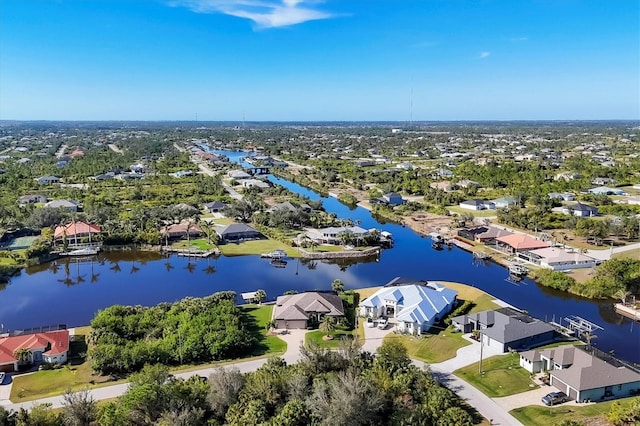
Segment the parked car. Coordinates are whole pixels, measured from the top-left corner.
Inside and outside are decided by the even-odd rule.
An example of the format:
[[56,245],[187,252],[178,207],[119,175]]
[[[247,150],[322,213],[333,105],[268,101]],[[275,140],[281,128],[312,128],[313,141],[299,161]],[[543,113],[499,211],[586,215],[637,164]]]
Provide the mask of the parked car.
[[563,392],[552,392],[542,397],[542,401],[545,405],[550,406],[563,403],[569,401],[569,399],[567,395]]
[[367,317],[364,325],[368,328],[373,328],[375,326],[373,318],[369,317]]
[[378,325],[376,326],[380,329],[384,329],[387,327],[388,323],[388,319],[383,317],[378,320]]
[[0,385],[3,384],[4,380],[6,376],[6,373],[4,372],[0,372]]

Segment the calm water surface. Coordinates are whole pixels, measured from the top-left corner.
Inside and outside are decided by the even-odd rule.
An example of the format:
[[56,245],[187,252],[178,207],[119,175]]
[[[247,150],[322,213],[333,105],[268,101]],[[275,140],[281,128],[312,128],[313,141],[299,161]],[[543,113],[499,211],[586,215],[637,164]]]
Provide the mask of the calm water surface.
[[[640,363],[640,325],[615,313],[611,302],[600,302],[582,299],[541,287],[526,279],[516,285],[507,281],[507,270],[493,263],[474,264],[471,254],[456,248],[439,252],[432,249],[429,239],[421,237],[409,229],[395,224],[377,222],[366,209],[351,209],[332,198],[325,198],[296,184],[269,176],[270,180],[313,199],[322,199],[325,209],[341,217],[359,220],[363,227],[387,230],[394,235],[395,245],[393,249],[383,251],[380,257],[353,264],[343,264],[290,260],[285,268],[273,268],[268,261],[255,256],[226,257],[193,260],[173,256],[165,258],[156,253],[132,252],[105,253],[92,259],[64,259],[24,271],[0,292],[0,322],[7,329],[62,323],[72,326],[87,324],[99,309],[115,304],[151,305],[190,296],[205,296],[217,291],[233,290],[239,293],[263,288],[271,299],[288,290],[328,289],[335,278],[343,280],[348,289],[382,285],[397,276],[423,279],[461,282],[477,287],[537,317],[548,320],[576,314],[605,328],[597,333],[596,346],[603,350],[613,350],[621,358]],[[233,153],[229,157],[237,162],[245,153]]]

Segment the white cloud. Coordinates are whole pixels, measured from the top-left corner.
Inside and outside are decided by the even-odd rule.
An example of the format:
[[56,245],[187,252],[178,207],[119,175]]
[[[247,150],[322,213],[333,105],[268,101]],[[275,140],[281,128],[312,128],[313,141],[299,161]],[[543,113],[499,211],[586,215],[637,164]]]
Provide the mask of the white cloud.
[[251,20],[260,28],[270,28],[290,26],[313,20],[329,19],[335,15],[317,9],[313,6],[321,2],[317,0],[171,0],[170,5],[186,7],[197,13],[219,13]]
[[480,59],[484,59],[489,57],[491,53],[488,51],[483,51],[485,52],[481,52],[479,56]]
[[527,37],[521,36],[523,37],[513,37],[509,39],[510,42],[514,42],[514,43],[527,41],[528,39],[528,37]]

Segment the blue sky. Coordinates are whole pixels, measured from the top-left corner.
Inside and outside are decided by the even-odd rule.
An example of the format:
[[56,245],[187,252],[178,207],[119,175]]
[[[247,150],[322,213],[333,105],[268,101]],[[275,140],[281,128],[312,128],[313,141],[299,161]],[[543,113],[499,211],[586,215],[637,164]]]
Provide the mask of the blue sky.
[[0,0],[0,119],[139,120],[195,120],[248,120],[391,120],[640,119],[640,2],[634,0],[135,0]]

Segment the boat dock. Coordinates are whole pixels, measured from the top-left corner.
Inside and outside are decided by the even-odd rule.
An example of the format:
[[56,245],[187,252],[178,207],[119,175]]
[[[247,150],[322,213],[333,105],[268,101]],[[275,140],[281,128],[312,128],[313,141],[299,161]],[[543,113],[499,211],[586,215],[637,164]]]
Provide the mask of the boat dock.
[[220,253],[219,249],[216,248],[211,250],[206,251],[202,250],[184,249],[179,249],[168,247],[163,247],[162,250],[163,253],[176,253],[180,257],[190,257],[203,258],[207,258],[214,255],[219,255]]
[[615,311],[620,314],[626,317],[633,319],[637,321],[640,321],[640,309],[634,308],[635,307],[625,305],[621,303],[616,303],[615,306]]
[[274,251],[267,253],[263,253],[259,256],[262,258],[277,259],[282,259],[286,257],[287,257],[286,252],[283,250],[274,250]]

